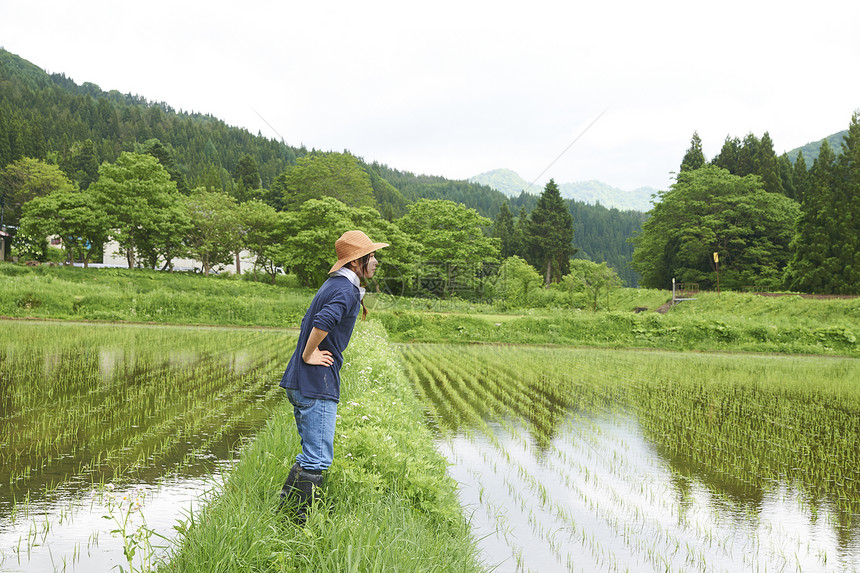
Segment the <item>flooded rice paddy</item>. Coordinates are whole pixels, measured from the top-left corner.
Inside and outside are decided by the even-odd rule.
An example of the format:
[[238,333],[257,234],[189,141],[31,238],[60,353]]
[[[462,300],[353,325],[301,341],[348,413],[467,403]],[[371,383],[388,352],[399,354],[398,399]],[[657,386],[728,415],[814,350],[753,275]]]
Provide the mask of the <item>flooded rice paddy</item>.
[[272,406],[283,398],[276,382],[294,342],[293,334],[273,331],[89,324],[4,322],[0,350],[0,571],[107,571],[118,566],[140,570],[153,565],[183,522],[221,481],[237,452],[268,419]]
[[[499,346],[400,345],[403,365],[438,432],[440,450],[447,456],[487,564],[493,571],[859,571],[860,557],[860,361],[836,358],[696,354]],[[174,532],[218,484],[242,444],[252,439],[282,397],[276,382],[295,341],[291,333],[232,329],[5,322],[0,357],[0,571],[104,571],[121,566],[143,568],[162,555]]]
[[399,347],[406,368],[438,429],[440,450],[447,456],[488,566],[499,572],[516,571],[859,571],[860,563],[860,360],[807,357],[727,355],[482,346],[404,345]]

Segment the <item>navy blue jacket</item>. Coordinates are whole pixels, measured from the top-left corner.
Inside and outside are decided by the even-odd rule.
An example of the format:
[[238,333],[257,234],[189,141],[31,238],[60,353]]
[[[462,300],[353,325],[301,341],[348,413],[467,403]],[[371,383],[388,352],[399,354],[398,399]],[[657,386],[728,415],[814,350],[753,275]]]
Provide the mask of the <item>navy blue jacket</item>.
[[[343,352],[346,348],[350,339],[360,307],[360,297],[359,290],[348,278],[341,276],[334,276],[327,279],[315,296],[302,321],[297,347],[287,367],[280,383],[281,387],[298,390],[304,397],[339,401],[340,385],[339,371],[343,363]],[[334,360],[330,367],[306,364],[301,358],[313,326],[329,333],[318,348],[330,351]]]

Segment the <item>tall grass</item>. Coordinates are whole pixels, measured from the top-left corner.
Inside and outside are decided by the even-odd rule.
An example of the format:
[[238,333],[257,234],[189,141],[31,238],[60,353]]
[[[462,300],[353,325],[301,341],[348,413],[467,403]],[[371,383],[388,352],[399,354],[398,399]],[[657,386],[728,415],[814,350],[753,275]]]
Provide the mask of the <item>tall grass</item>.
[[321,504],[310,513],[306,526],[300,527],[284,516],[276,514],[277,494],[300,448],[290,407],[286,401],[243,454],[222,491],[188,525],[165,570],[186,572],[269,571],[479,571],[477,552],[457,499],[455,485],[446,473],[446,462],[434,449],[431,433],[425,422],[421,404],[416,400],[380,325],[370,321],[359,326],[348,349],[342,376],[343,383],[333,466],[328,470]]

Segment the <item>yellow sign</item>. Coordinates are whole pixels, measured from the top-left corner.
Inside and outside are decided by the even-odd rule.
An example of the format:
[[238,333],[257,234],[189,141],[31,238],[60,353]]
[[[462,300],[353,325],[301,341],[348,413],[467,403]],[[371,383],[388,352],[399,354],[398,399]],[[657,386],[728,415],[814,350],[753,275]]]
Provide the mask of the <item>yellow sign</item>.
[[714,252],[713,255],[714,261],[715,263],[719,263],[719,257],[718,252]]

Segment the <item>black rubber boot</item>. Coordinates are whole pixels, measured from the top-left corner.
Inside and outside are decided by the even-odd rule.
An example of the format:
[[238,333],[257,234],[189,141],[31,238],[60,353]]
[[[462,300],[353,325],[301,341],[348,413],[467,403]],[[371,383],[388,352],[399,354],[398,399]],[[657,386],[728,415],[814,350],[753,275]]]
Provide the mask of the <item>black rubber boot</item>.
[[297,461],[292,467],[284,484],[280,493],[280,500],[277,511],[281,512],[289,502],[290,499],[296,495],[294,494],[296,481],[302,468]]
[[297,502],[296,517],[299,524],[304,524],[306,520],[307,512],[313,503],[318,500],[320,496],[319,491],[323,479],[322,472],[317,470],[306,470],[301,468],[298,474],[294,487],[295,497]]

